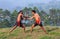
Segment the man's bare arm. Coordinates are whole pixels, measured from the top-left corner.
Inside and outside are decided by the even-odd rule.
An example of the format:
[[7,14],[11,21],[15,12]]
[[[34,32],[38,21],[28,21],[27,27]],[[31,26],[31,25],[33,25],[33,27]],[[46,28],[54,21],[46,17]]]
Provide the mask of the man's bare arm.
[[30,20],[34,18],[34,16],[30,17],[32,18],[27,18]]

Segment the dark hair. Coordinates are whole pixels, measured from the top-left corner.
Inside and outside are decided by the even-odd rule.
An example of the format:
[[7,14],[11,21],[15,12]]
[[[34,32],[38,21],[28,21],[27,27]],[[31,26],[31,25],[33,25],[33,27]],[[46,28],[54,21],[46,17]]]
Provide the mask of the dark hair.
[[21,9],[18,13],[19,15],[21,11],[22,13],[20,14],[23,14],[23,11]]
[[35,9],[34,11],[33,9],[32,12],[36,13]]

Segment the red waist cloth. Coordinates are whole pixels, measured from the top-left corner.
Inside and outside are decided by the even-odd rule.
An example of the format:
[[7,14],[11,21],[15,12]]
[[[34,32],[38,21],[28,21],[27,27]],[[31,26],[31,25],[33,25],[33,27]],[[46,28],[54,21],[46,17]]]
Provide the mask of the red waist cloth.
[[36,23],[39,24],[40,24],[40,20],[36,20]]
[[17,26],[20,26],[20,21],[18,22],[17,20]]

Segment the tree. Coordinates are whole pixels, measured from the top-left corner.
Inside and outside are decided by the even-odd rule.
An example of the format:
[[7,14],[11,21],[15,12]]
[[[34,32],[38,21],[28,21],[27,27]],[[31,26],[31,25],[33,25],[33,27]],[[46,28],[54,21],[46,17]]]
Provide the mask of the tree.
[[54,26],[55,25],[57,24],[57,9],[50,9],[50,14],[51,20]]
[[37,7],[32,8],[38,13],[39,13],[39,11]]
[[6,9],[3,14],[6,16],[10,16],[11,15],[10,11]]
[[13,25],[16,21],[18,13],[17,10],[14,10],[11,15],[11,25]]
[[48,16],[49,16],[45,11],[41,10],[40,15],[43,22],[44,20],[44,25],[49,25],[49,21]]
[[56,19],[57,23],[58,27],[60,24],[60,10],[58,8],[57,10],[57,14],[56,12],[57,16],[57,21]]
[[0,9],[0,14],[4,13],[3,12],[3,9]]
[[8,20],[6,18],[4,21],[0,22],[0,28],[10,27],[11,26]]

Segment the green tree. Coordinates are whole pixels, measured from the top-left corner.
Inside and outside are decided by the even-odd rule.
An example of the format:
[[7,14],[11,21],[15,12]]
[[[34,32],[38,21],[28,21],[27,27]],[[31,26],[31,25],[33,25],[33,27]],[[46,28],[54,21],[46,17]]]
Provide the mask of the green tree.
[[6,18],[4,21],[0,22],[0,28],[10,27],[11,26],[8,20]]
[[45,11],[41,10],[40,15],[43,22],[44,20],[44,25],[49,25],[49,23],[48,16],[49,16]]
[[11,15],[11,25],[13,25],[16,21],[18,13],[17,10],[14,10]]
[[10,16],[11,15],[10,11],[6,9],[3,14],[6,16]]
[[56,25],[57,23],[57,9],[50,9],[50,14],[51,20],[53,23],[53,25]]
[[37,7],[32,8],[38,13],[39,13],[39,11]]
[[3,9],[0,9],[0,14],[4,13],[3,12]]

